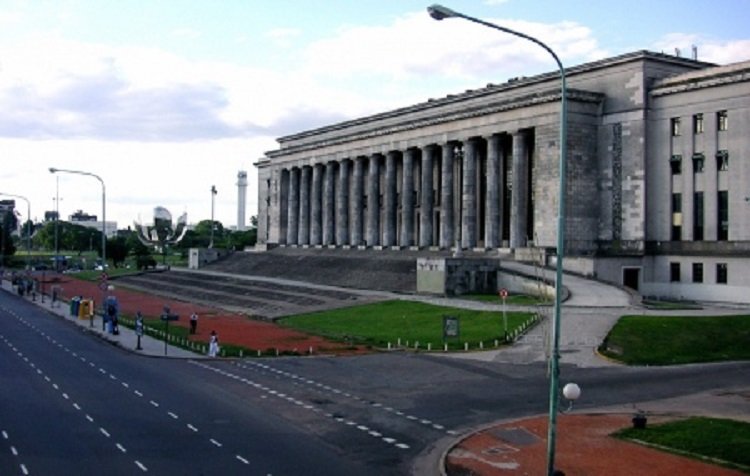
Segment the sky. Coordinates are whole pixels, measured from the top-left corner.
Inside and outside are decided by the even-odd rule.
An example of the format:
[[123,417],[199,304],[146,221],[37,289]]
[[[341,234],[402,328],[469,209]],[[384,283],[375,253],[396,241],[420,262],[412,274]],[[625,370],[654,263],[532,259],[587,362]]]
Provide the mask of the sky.
[[[165,206],[175,217],[186,212],[190,223],[211,219],[211,186],[215,186],[214,218],[228,228],[237,225],[237,172],[248,171],[248,216],[257,213],[257,174],[253,164],[268,151],[277,149],[277,137],[413,104],[516,77],[555,71],[551,57],[535,44],[460,19],[432,20],[425,11],[430,0],[221,0],[0,0],[0,193],[26,196],[30,200],[32,220],[42,221],[44,212],[58,208],[63,220],[78,210],[101,217],[102,186],[95,178],[69,173],[50,174],[49,167],[97,174],[105,183],[107,220],[117,220],[119,228],[152,221],[154,206]],[[750,0],[632,0],[617,2],[595,0],[446,0],[446,7],[529,34],[550,45],[566,67],[642,49],[689,56],[694,44],[700,60],[722,64],[750,60]],[[18,209],[26,220],[26,202],[18,201]]]

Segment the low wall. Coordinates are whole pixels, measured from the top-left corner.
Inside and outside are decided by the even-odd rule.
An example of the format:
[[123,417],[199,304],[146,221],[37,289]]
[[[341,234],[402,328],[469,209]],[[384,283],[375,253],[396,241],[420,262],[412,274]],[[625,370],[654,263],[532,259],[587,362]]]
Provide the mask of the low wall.
[[458,295],[474,293],[496,293],[498,288],[497,281],[497,272],[499,265],[499,259],[449,257],[432,257],[428,258],[417,258],[417,293],[448,295]]
[[223,249],[209,248],[189,248],[189,256],[188,269],[199,269],[208,264],[214,262],[223,257],[228,255],[228,251]]

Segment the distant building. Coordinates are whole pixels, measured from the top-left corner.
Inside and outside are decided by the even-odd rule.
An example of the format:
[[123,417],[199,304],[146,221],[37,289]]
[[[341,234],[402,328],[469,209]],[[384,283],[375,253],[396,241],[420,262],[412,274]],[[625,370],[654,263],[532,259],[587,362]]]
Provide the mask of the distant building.
[[[262,246],[309,246],[448,250],[455,246],[495,256],[498,249],[514,253],[519,259],[542,255],[547,264],[554,263],[557,228],[560,104],[559,75],[556,71],[468,91],[406,107],[279,138],[279,149],[268,152],[257,163],[259,178],[258,242]],[[644,295],[717,301],[750,302],[750,201],[750,62],[721,66],[663,54],[641,51],[568,68],[568,169],[566,199],[566,269],[633,288]]]
[[[102,231],[102,223],[97,220],[97,216],[85,213],[81,210],[79,210],[69,216],[70,223]],[[109,238],[117,236],[117,222],[113,221],[107,221],[105,225],[105,235]]]

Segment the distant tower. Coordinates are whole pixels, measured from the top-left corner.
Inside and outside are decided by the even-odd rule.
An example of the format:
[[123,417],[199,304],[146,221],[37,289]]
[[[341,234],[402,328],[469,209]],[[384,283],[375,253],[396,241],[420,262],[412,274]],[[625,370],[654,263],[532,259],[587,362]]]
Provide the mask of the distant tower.
[[245,221],[246,213],[246,201],[247,179],[247,172],[240,170],[237,175],[238,199],[237,230],[242,231],[246,229]]

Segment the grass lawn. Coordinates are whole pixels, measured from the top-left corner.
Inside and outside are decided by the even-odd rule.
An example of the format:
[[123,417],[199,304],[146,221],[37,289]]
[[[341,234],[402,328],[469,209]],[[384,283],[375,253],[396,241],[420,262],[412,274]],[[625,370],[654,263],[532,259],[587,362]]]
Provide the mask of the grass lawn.
[[[552,303],[552,301],[537,297],[523,294],[510,294],[506,299],[506,305],[527,306],[532,306]],[[495,294],[469,294],[460,296],[461,299],[472,300],[497,304],[502,304],[502,300]]]
[[729,466],[737,465],[745,471],[750,470],[750,423],[721,419],[697,417],[684,420],[649,426],[644,429],[637,429],[629,428],[622,430],[614,435],[620,438],[630,440],[637,440],[665,447],[681,454],[688,453],[692,456],[713,458],[729,463]]
[[[480,341],[489,346],[498,338],[502,343],[504,333],[501,313],[497,312],[477,311],[444,307],[417,302],[395,300],[347,308],[293,316],[282,319],[279,324],[309,333],[339,340],[350,339],[353,343],[385,347],[390,342],[395,346],[400,338],[402,345],[419,343],[423,350],[429,342],[435,350],[443,346],[443,317],[447,315],[459,317],[460,337],[447,340],[450,348],[462,348],[466,341],[474,349]],[[525,322],[533,317],[532,313],[507,312],[509,333],[517,329]]]
[[736,315],[734,316],[623,316],[611,330],[599,350],[605,355],[628,364],[639,365],[670,365],[691,363],[750,359],[750,315]]

